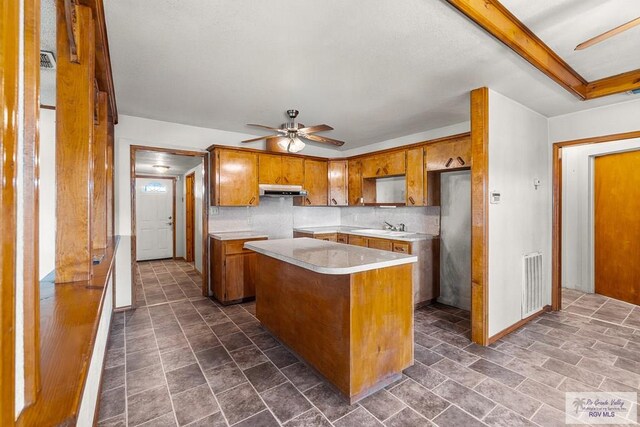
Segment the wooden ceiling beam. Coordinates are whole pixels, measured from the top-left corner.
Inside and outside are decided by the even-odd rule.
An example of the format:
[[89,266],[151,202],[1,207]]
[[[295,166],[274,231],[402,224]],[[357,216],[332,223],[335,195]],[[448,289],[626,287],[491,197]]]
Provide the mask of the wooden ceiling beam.
[[446,0],[453,6],[489,33],[521,56],[530,63],[566,89],[582,100],[587,98],[586,93],[587,81],[582,77],[497,0]]
[[588,83],[587,88],[587,100],[601,97],[625,92],[640,88],[640,69],[635,70],[604,78]]

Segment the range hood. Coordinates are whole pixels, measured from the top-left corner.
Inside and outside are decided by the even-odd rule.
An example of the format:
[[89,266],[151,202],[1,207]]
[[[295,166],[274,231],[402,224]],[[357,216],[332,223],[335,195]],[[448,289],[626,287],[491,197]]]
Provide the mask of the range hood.
[[306,196],[308,192],[301,187],[303,186],[295,185],[279,185],[259,184],[259,195],[262,197],[287,197]]

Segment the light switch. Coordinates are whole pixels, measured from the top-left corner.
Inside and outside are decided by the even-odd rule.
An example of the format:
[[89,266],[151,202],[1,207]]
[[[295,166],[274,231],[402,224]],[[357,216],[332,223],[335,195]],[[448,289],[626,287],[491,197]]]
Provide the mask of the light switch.
[[490,194],[490,203],[493,204],[499,204],[501,199],[501,193],[498,191],[491,191]]
[[211,216],[215,215],[219,215],[219,207],[215,206],[210,206],[210,208],[209,215]]
[[538,187],[542,184],[541,183],[540,179],[536,178],[534,180],[534,187],[537,191]]

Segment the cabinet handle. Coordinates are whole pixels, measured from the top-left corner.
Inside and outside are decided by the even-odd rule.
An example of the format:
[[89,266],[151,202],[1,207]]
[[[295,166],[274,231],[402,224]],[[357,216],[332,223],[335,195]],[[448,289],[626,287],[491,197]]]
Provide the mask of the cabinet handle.
[[379,167],[376,172],[376,175],[380,175],[379,174],[381,170]]
[[284,180],[288,183],[289,183],[288,179],[286,178],[288,177],[283,177]]
[[409,196],[409,200],[411,204],[415,205],[415,201],[413,197],[411,196]]
[[445,167],[447,167],[448,168],[451,164],[453,162],[453,158],[449,158],[449,159],[445,165]]
[[337,205],[337,202],[335,198],[332,198],[331,200],[334,205]]
[[279,177],[277,178],[276,178],[275,182],[278,183],[279,183],[281,178]]
[[305,198],[306,202],[306,203],[310,205],[311,203],[312,202],[308,199],[310,198]]
[[255,196],[251,198],[249,202],[249,205],[252,205],[255,200]]
[[384,166],[383,170],[386,176],[387,175],[389,174],[387,168],[385,167]]
[[458,162],[462,165],[465,165],[465,161],[459,156],[457,158]]

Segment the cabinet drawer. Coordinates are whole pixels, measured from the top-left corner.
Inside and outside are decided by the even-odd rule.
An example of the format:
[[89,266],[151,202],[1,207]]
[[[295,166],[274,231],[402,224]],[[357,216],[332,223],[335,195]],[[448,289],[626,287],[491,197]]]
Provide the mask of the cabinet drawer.
[[364,237],[349,235],[348,238],[348,243],[352,245],[367,247],[368,245],[368,239]]
[[334,242],[338,241],[337,240],[337,234],[335,233],[328,233],[324,234],[318,234],[314,235],[315,240],[316,239]]
[[368,241],[368,247],[371,248],[375,249],[391,251],[392,249],[392,243],[390,240],[373,238],[369,238]]
[[259,240],[266,240],[264,239],[250,239],[248,240],[238,240],[228,241],[224,243],[225,251],[225,255],[243,254],[248,253],[254,252],[243,247],[245,242]]
[[393,245],[393,252],[403,253],[406,254],[410,254],[411,252],[410,244],[406,243],[394,242]]
[[349,236],[345,234],[339,234],[341,233],[337,234],[337,239],[335,240],[339,243],[347,244],[349,239]]

